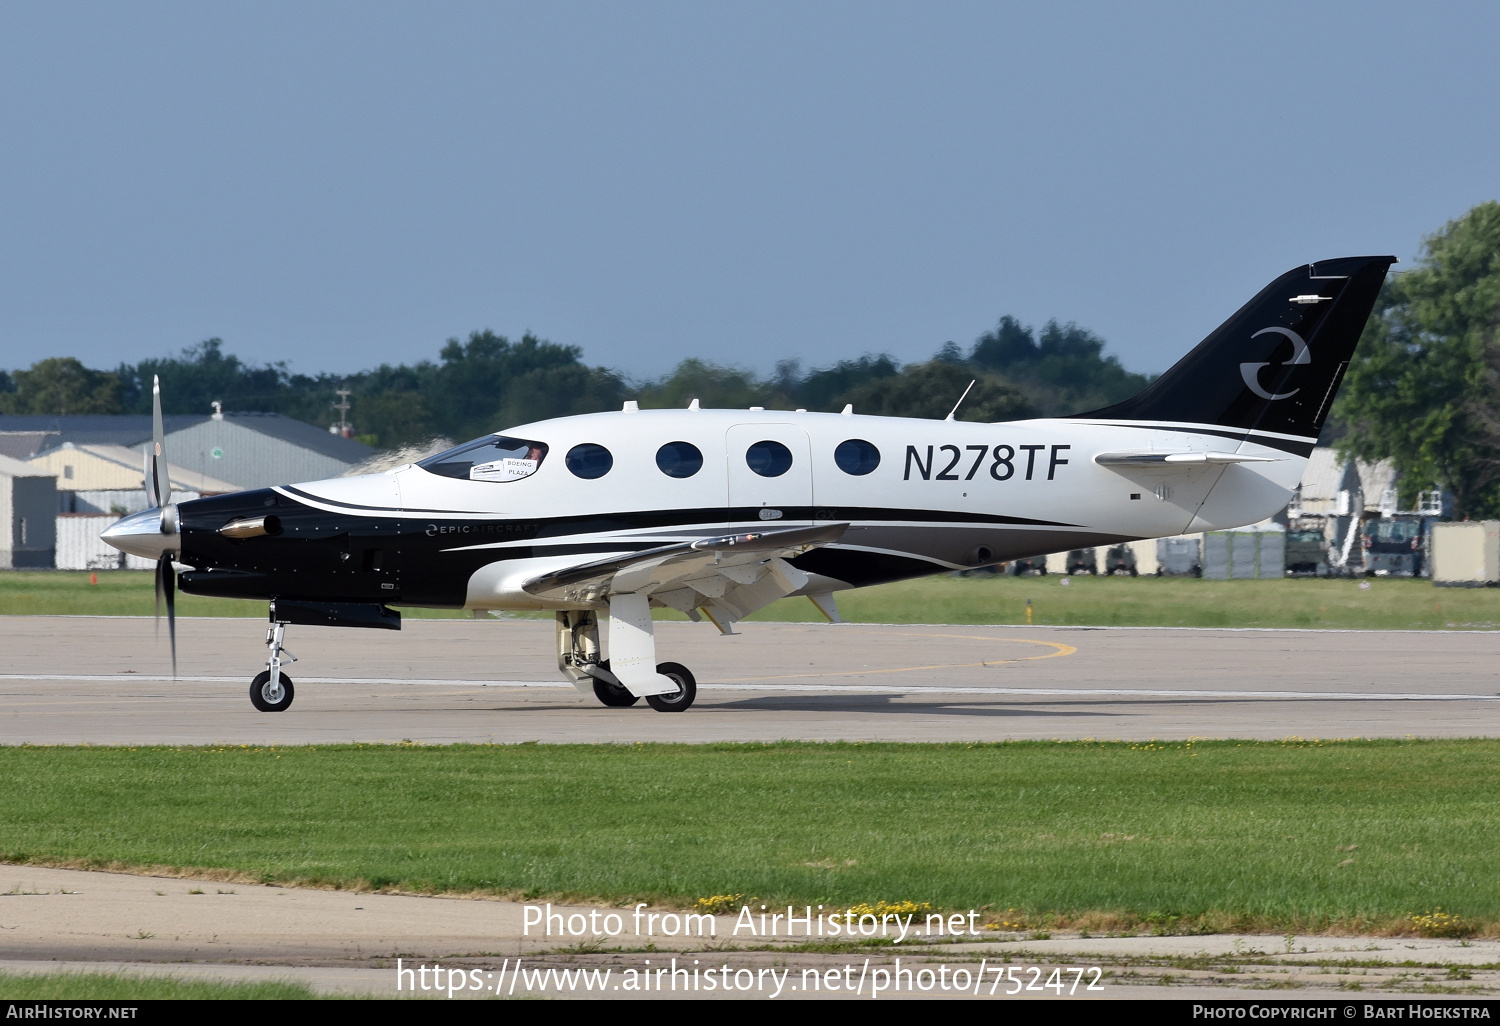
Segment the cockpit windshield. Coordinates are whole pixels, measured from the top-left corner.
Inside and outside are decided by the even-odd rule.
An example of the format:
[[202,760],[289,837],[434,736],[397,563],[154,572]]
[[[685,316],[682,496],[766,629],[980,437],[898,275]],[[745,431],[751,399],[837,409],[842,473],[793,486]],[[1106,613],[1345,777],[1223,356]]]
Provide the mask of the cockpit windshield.
[[502,436],[488,435],[420,461],[417,465],[437,475],[463,480],[503,483],[521,480],[534,474],[540,467],[549,448],[545,443]]

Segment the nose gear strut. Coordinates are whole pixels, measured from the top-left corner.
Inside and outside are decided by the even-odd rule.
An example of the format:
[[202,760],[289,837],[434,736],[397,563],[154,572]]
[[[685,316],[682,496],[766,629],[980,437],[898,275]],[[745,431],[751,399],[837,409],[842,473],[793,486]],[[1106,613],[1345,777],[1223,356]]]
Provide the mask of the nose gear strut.
[[270,624],[265,641],[268,648],[267,669],[255,677],[250,688],[251,702],[257,710],[264,712],[278,712],[286,710],[292,703],[294,695],[293,681],[281,671],[283,659],[291,663],[298,659],[283,646],[287,622],[277,619],[275,601],[270,604]]

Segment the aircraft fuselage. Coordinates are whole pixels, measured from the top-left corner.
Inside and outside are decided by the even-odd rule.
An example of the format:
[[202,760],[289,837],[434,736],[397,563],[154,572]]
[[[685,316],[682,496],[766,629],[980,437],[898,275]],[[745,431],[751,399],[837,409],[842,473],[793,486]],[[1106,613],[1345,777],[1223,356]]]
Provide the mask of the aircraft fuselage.
[[[611,412],[539,422],[508,429],[501,437],[545,451],[540,459],[465,465],[458,477],[413,464],[382,473],[244,492],[180,503],[180,561],[199,568],[180,577],[183,590],[199,594],[482,609],[563,609],[571,603],[528,593],[523,582],[586,561],[741,531],[848,523],[842,538],[790,560],[810,581],[799,593],[827,592],[1088,546],[1254,523],[1286,505],[1313,444],[1310,438],[1201,425],[1042,419],[991,424],[799,412],[691,409]],[[1239,454],[1267,462],[1105,466],[1095,456],[1116,453]],[[227,524],[264,516],[273,518],[274,533],[236,539],[219,533]]]

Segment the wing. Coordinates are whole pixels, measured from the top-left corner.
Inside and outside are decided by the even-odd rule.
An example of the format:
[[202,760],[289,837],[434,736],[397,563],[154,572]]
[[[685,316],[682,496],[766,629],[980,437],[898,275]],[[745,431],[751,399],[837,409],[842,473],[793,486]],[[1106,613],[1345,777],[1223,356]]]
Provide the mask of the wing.
[[524,591],[539,598],[576,603],[581,607],[595,606],[618,594],[645,594],[655,603],[677,609],[698,621],[704,614],[726,634],[733,623],[776,600],[806,588],[810,578],[786,561],[811,549],[838,540],[848,527],[848,523],[806,528],[789,528],[723,536],[664,546],[624,556],[604,559],[534,577],[522,584]]

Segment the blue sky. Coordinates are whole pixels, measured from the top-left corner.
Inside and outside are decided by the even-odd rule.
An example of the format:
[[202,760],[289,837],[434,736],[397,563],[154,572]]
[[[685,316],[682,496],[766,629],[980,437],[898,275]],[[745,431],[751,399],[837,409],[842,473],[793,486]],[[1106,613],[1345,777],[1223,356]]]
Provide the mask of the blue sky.
[[1160,372],[1277,273],[1318,257],[1393,252],[1409,263],[1425,234],[1499,192],[1500,6],[1492,3],[1001,4],[767,3],[136,4],[9,3],[0,16],[0,367],[23,367],[46,355],[76,355],[95,367],[169,354],[211,335],[250,362],[287,361],[297,372],[337,371],[434,357],[444,338],[484,327],[580,345],[587,360],[646,377],[690,355],[766,370],[783,357],[819,365],[873,351],[922,360],[949,338],[966,345],[1006,312],[1029,322],[1072,319],[1104,336],[1129,369]]

